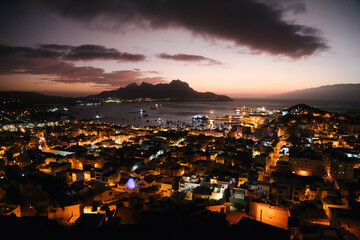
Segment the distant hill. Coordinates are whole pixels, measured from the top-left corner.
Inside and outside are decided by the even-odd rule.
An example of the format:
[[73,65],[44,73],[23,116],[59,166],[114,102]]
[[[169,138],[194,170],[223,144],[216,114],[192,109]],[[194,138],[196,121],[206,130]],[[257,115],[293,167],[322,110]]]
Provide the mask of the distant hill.
[[281,94],[272,95],[268,98],[281,99],[307,100],[335,101],[352,102],[360,102],[360,84],[337,84],[333,85],[327,85],[314,88],[311,88],[293,91]]
[[19,106],[24,107],[36,105],[40,105],[47,104],[45,105],[54,104],[70,104],[75,102],[75,98],[55,96],[51,96],[34,92],[16,91],[3,91],[1,92],[0,93],[0,107],[12,108],[13,107]]
[[223,95],[218,95],[214,93],[210,92],[201,93],[196,91],[189,86],[188,83],[178,80],[174,80],[169,83],[161,83],[155,85],[143,82],[139,86],[135,83],[129,84],[128,86],[114,90],[109,91],[105,91],[99,94],[90,96],[88,97],[95,98],[103,98],[114,97],[124,99],[149,98],[156,99],[184,100],[194,100],[217,101],[233,101],[230,97]]
[[312,107],[306,104],[297,104],[283,110],[283,112],[288,112],[292,114],[297,113],[306,112],[310,114],[316,113],[323,114],[327,112],[325,111],[315,107]]

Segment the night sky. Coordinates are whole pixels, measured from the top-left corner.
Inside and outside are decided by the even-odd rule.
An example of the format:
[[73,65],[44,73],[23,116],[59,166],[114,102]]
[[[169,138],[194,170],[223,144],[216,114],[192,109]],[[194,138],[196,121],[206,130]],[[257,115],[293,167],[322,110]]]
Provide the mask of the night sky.
[[125,86],[133,82],[165,83],[177,78],[186,82],[197,91],[210,91],[231,96],[248,97],[257,97],[299,89],[342,83],[360,83],[360,0],[291,0],[287,1],[275,0],[110,0],[1,0],[0,8],[0,90],[5,91],[13,90],[30,91],[63,96],[84,96]]

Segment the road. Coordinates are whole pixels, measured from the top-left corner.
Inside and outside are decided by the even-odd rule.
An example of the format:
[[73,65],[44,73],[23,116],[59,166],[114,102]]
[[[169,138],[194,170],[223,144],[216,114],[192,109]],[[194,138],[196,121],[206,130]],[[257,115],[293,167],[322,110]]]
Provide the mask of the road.
[[278,160],[279,162],[280,155],[280,151],[282,146],[286,145],[285,136],[281,134],[285,131],[283,131],[280,129],[279,128],[278,136],[279,140],[275,147],[273,147],[273,151],[274,150],[270,155],[269,153],[269,159],[266,163],[266,175],[269,176],[270,176],[272,171],[275,167],[277,163]]

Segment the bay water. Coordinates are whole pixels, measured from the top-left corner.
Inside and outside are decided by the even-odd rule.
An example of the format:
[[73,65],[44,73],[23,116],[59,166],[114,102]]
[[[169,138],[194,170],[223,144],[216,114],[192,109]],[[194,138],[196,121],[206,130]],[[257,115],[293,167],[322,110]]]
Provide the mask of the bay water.
[[282,110],[297,104],[303,103],[330,112],[344,112],[351,111],[360,112],[360,105],[356,103],[325,101],[305,101],[287,100],[265,99],[234,99],[234,101],[226,102],[194,101],[163,101],[141,102],[119,103],[104,103],[97,105],[78,105],[74,110],[73,116],[75,120],[90,119],[96,119],[102,122],[116,124],[140,126],[153,125],[157,125],[167,123],[191,123],[194,115],[214,117],[222,117],[228,115],[235,115],[234,107],[259,108],[264,108],[268,110]]

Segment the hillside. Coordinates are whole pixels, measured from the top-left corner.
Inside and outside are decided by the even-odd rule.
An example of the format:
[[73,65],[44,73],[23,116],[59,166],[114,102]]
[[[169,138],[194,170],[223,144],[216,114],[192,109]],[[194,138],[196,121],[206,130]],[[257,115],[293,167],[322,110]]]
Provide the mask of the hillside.
[[6,108],[10,109],[15,107],[24,107],[36,105],[41,105],[62,104],[71,104],[75,102],[75,98],[55,96],[51,96],[34,92],[16,91],[3,91],[1,92],[0,93],[0,108]]
[[271,95],[270,98],[279,99],[283,99],[306,100],[314,100],[331,101],[356,102],[360,102],[360,84],[337,84],[333,85],[327,85],[319,87],[299,90],[289,92],[281,94]]

